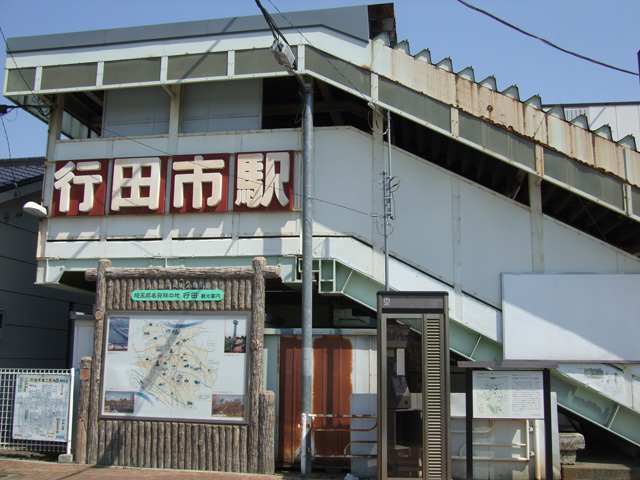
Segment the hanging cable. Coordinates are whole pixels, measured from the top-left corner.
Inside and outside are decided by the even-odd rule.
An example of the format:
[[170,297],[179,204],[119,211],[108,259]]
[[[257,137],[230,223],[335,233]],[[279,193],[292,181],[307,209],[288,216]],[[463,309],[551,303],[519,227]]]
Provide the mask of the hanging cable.
[[628,70],[611,65],[574,52],[559,46],[543,38],[528,32],[504,20],[489,12],[470,4],[463,0],[456,0],[461,4],[471,9],[489,17],[508,27],[513,29],[525,35],[538,40],[547,45],[562,52],[583,60],[620,72],[630,74],[638,77],[640,74],[633,71]]

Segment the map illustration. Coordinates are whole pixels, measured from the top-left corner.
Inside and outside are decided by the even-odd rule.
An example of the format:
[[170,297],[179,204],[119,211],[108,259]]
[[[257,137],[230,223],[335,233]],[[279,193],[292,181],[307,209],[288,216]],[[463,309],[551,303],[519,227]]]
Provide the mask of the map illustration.
[[15,401],[13,416],[13,439],[66,442],[68,434],[69,415],[70,381],[69,375],[49,375],[25,374],[16,376]]
[[[244,404],[245,374],[246,357],[244,349],[231,353],[225,350],[225,344],[231,335],[233,341],[245,342],[247,318],[218,316],[139,315],[127,317],[111,317],[109,325],[105,366],[105,389],[103,397],[103,413],[114,415],[131,415],[139,417],[161,417],[193,419],[209,419],[219,415],[214,399],[232,395],[240,405]],[[233,418],[243,419],[244,409],[235,409]]]
[[473,412],[474,418],[500,418],[523,419],[544,419],[542,372],[536,371],[475,371],[473,375]]

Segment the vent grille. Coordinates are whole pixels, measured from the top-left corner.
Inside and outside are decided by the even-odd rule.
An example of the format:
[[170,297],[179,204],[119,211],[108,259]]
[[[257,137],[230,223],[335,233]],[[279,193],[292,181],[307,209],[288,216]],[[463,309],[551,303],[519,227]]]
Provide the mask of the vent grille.
[[426,441],[425,446],[427,453],[427,462],[425,474],[425,478],[444,478],[445,468],[445,460],[442,453],[449,450],[442,444],[447,441],[446,428],[446,417],[447,409],[444,402],[445,396],[443,373],[446,371],[444,361],[447,356],[443,354],[444,347],[442,321],[438,318],[426,318],[426,345],[425,350],[426,360],[425,364],[427,385],[425,393],[427,397],[426,412],[429,420],[426,429]]

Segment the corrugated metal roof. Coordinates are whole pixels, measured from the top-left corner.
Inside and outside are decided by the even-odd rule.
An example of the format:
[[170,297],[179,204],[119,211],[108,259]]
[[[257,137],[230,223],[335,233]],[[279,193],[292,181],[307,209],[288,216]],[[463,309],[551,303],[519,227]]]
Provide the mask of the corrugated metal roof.
[[29,157],[31,158],[9,159],[0,159],[0,192],[10,190],[16,185],[21,186],[27,184],[41,181],[44,171],[44,167],[45,157]]

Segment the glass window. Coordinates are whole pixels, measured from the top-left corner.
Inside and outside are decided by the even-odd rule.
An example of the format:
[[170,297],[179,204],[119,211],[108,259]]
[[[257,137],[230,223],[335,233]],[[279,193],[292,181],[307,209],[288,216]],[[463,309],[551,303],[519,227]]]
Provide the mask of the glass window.
[[8,69],[7,89],[7,93],[29,91],[33,91],[35,83],[35,78],[36,68],[22,68],[20,69]]
[[168,65],[167,76],[168,80],[176,80],[220,76],[227,76],[227,52],[218,52],[214,53],[174,56],[168,58]]
[[43,67],[42,73],[41,90],[77,87],[95,86],[96,83],[97,63],[89,63],[85,64],[63,65]]
[[144,59],[136,59],[105,62],[104,67],[103,84],[108,85],[160,81],[161,58],[146,58]]

